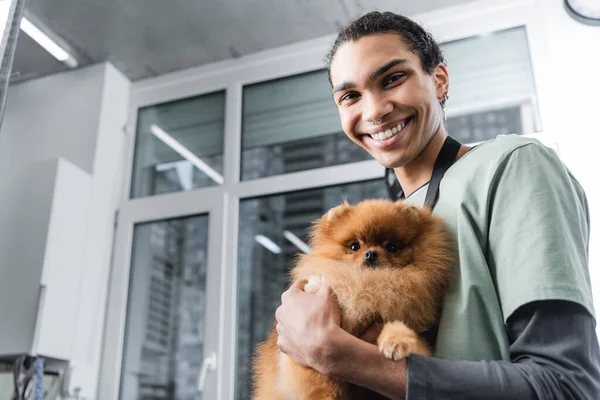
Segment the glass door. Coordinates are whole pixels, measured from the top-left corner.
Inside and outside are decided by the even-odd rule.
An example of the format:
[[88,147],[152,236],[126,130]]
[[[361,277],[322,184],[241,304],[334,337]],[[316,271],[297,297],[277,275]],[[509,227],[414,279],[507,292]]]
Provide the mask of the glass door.
[[218,239],[223,228],[222,209],[215,196],[199,198],[196,192],[191,192],[182,198],[176,213],[161,205],[161,201],[136,201],[125,206],[118,221],[114,267],[109,298],[104,362],[102,367],[99,397],[126,400],[192,400],[215,399],[218,368],[219,316],[219,303],[221,259]]
[[120,395],[120,399],[197,400],[199,379],[204,359],[204,329],[205,323],[208,228],[209,216],[205,214],[194,216],[137,224],[134,229],[133,253],[131,271]]

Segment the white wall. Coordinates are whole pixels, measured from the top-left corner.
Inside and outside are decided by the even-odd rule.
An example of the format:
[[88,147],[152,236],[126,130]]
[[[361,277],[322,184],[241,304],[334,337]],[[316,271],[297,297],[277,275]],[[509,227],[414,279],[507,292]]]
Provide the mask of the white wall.
[[98,126],[103,95],[104,77],[108,68],[102,64],[92,67],[54,75],[10,86],[8,91],[6,108],[0,136],[0,178],[12,168],[35,161],[61,157],[66,159],[89,173],[93,173]]
[[[0,185],[9,180],[12,172],[43,161],[63,159],[89,174],[91,178],[91,192],[85,224],[85,236],[79,243],[80,248],[72,250],[82,252],[80,267],[81,276],[72,302],[77,305],[75,323],[62,329],[72,331],[71,364],[74,368],[70,387],[82,388],[82,398],[93,398],[98,380],[103,332],[115,217],[122,174],[122,154],[125,136],[123,131],[127,118],[131,83],[110,64],[101,64],[94,66],[38,79],[11,86],[8,94],[6,110],[0,134]],[[36,240],[52,241],[47,232],[37,232]],[[4,230],[10,231],[11,226],[0,226]],[[52,341],[46,337],[41,341]],[[24,184],[32,183],[24,179]]]
[[600,179],[598,175],[600,156],[600,80],[596,71],[600,62],[600,27],[592,27],[583,25],[570,18],[564,9],[562,0],[538,0],[540,13],[545,31],[547,59],[546,71],[544,73],[545,97],[542,99],[545,103],[544,115],[545,121],[544,131],[557,137],[561,157],[585,189],[588,199],[591,217],[590,268],[597,317],[600,317]]

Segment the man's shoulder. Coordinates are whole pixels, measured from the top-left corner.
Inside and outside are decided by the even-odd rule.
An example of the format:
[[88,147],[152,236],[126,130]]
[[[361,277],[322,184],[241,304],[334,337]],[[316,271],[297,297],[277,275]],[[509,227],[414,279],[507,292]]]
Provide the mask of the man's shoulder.
[[486,170],[495,169],[510,159],[514,162],[532,158],[531,155],[545,155],[560,161],[554,150],[535,138],[518,135],[500,135],[477,145],[469,152],[472,152],[472,156],[466,157],[465,160],[472,167],[480,168]]
[[513,134],[509,135],[499,135],[496,137],[483,142],[475,147],[481,149],[484,156],[489,156],[494,154],[500,157],[504,157],[512,154],[517,150],[525,147],[534,151],[546,151],[551,149],[539,140],[539,139],[531,137]]
[[[459,192],[464,192],[468,186],[469,192],[484,198],[502,180],[513,180],[516,176],[520,180],[535,180],[546,174],[565,173],[565,168],[554,149],[546,145],[538,139],[516,135],[500,135],[494,138],[478,144],[465,155],[448,171],[446,184],[451,186]],[[547,175],[544,179],[554,176]]]

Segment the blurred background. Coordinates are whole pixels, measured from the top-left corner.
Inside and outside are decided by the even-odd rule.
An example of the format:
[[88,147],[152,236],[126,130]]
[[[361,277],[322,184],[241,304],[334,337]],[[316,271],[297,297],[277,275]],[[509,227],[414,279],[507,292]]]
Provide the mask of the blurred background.
[[[339,202],[386,196],[382,168],[343,134],[324,67],[324,58],[340,27],[369,10],[401,12],[423,24],[443,46],[451,80],[447,125],[449,133],[461,142],[474,144],[504,133],[531,136],[554,148],[586,189],[592,216],[590,263],[596,306],[600,309],[600,238],[594,231],[600,223],[600,185],[596,173],[600,81],[593,70],[600,64],[600,6],[594,0],[444,0],[397,1],[385,0],[213,0],[193,1],[79,0],[0,0],[0,22],[4,28],[1,45],[0,212],[0,398],[12,398],[14,374],[33,377],[37,360],[44,360],[46,398],[147,400],[248,399],[249,363],[255,344],[265,338],[287,282],[287,272],[296,253],[307,252],[307,226]],[[13,371],[18,360],[24,371]]]

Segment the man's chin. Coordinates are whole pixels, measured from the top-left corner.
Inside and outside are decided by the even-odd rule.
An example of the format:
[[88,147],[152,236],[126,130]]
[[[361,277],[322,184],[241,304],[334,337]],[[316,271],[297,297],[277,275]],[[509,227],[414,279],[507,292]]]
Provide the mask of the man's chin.
[[393,169],[402,167],[407,164],[406,163],[403,157],[399,156],[393,157],[394,156],[379,157],[372,154],[371,154],[376,161],[381,165],[386,168],[390,168]]

